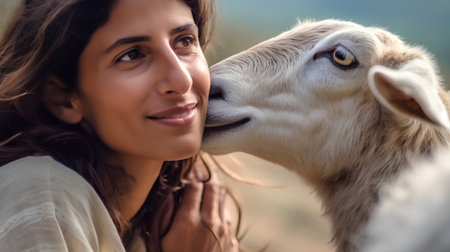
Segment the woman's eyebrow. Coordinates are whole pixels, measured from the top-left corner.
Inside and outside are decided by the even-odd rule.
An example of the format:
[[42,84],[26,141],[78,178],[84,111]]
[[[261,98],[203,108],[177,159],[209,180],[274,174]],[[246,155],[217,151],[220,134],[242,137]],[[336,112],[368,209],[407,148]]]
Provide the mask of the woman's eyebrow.
[[[150,41],[152,38],[150,36],[144,35],[142,36],[136,36],[121,38],[119,39],[107,48],[104,53],[106,54],[112,51],[113,49],[125,44],[127,44],[139,42],[143,42]],[[195,30],[197,31],[198,29],[196,25],[192,23],[189,23],[175,28],[170,31],[170,35],[174,35],[183,32],[187,30]]]
[[148,36],[144,35],[145,36],[139,36],[127,37],[119,39],[107,48],[104,53],[106,54],[110,52],[115,48],[125,44],[135,43],[137,42],[150,41],[152,37]]
[[170,35],[174,35],[185,31],[188,30],[193,30],[197,31],[198,29],[196,25],[192,23],[188,23],[188,24],[183,25],[173,29],[170,31]]

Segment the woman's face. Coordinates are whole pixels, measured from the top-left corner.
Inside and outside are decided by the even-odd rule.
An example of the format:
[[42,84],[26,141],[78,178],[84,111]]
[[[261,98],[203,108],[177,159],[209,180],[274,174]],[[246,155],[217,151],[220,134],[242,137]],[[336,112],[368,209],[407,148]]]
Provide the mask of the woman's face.
[[94,33],[79,60],[79,89],[74,104],[105,144],[117,153],[121,157],[160,161],[184,159],[194,155],[199,150],[202,136],[209,90],[209,77],[208,66],[198,41],[198,31],[193,19],[190,8],[180,0],[118,0],[108,22]]

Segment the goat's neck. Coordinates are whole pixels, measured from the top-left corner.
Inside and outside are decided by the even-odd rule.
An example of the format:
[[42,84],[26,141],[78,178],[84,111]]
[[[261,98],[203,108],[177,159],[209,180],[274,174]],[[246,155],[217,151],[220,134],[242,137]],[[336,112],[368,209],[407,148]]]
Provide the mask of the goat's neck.
[[[352,239],[359,233],[360,227],[366,223],[373,206],[378,200],[378,196],[379,186],[382,181],[375,177],[375,173],[371,176],[364,176],[359,172],[350,172],[344,171],[340,174],[336,174],[336,177],[332,178],[318,185],[316,183],[315,188],[322,201],[324,213],[329,217],[332,223],[332,231],[333,239],[337,246],[337,251],[344,252],[355,251],[354,245]],[[394,168],[396,167],[386,167],[386,169]],[[348,169],[352,169],[350,166]]]
[[430,127],[417,122],[414,127],[402,130],[398,130],[398,134],[392,134],[392,129],[385,135],[381,132],[376,138],[374,133],[370,133],[371,145],[361,148],[361,158],[351,167],[339,167],[333,176],[317,181],[309,181],[316,190],[322,200],[325,213],[331,218],[334,238],[339,251],[355,251],[354,242],[360,230],[367,221],[374,205],[378,200],[380,187],[395,178],[401,170],[407,166],[408,156],[427,155],[440,146],[449,141],[450,137],[446,131]]

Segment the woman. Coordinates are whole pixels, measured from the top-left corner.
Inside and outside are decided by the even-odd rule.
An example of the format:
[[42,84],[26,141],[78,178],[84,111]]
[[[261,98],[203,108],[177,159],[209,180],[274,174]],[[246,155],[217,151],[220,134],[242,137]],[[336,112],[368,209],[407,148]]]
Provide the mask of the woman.
[[26,0],[6,31],[0,47],[0,167],[0,251],[125,251],[221,251],[237,251],[237,243],[229,228],[229,221],[223,206],[224,189],[216,185],[215,180],[194,157],[199,151],[205,118],[209,85],[208,67],[202,51],[208,43],[213,2],[204,0]]

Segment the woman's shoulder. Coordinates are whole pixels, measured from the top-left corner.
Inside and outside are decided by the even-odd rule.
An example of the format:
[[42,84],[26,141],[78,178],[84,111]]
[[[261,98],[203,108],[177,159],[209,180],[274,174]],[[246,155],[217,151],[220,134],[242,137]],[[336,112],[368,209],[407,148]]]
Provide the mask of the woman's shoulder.
[[78,202],[83,205],[91,205],[89,204],[99,205],[100,208],[104,207],[98,195],[91,185],[80,175],[71,169],[49,156],[28,156],[11,162],[1,167],[0,168],[0,210],[8,206],[14,205],[14,202],[22,202],[21,207],[32,206],[38,203],[42,203],[49,202],[60,207],[68,203],[72,203],[76,204]]
[[2,216],[5,217],[4,213],[10,212],[10,214],[26,209],[36,209],[36,207],[41,207],[52,208],[56,211],[63,210],[67,210],[74,204],[80,206],[75,210],[86,208],[93,208],[89,205],[94,205],[101,210],[104,206],[96,192],[88,182],[76,172],[58,162],[49,156],[29,156],[11,162],[1,167],[0,168],[0,222]]
[[17,195],[28,194],[32,194],[45,191],[50,192],[57,192],[59,194],[70,192],[67,196],[84,195],[96,194],[95,191],[87,181],[76,172],[49,156],[28,156],[11,162],[1,167],[0,168],[0,194],[10,191]]
[[103,248],[115,248],[110,251],[123,251],[119,236],[105,206],[91,185],[83,178],[79,174],[48,156],[30,156],[13,161],[0,168],[0,251],[6,246],[14,252],[20,244],[18,234],[25,235],[35,242],[26,243],[29,249],[37,244],[48,246],[55,246],[88,249],[94,251],[109,251]]
[[[48,180],[52,182],[56,182],[60,179],[65,180],[75,180],[82,183],[87,182],[78,174],[69,168],[49,156],[28,156],[13,161],[4,165],[5,166],[0,167],[0,185],[10,182],[12,185],[17,184],[12,182],[26,182],[29,180],[33,181],[38,180]],[[22,184],[19,186],[27,186]]]

